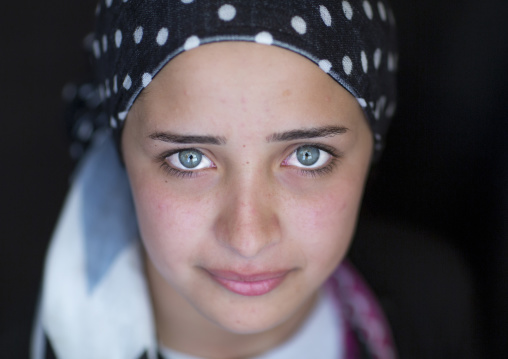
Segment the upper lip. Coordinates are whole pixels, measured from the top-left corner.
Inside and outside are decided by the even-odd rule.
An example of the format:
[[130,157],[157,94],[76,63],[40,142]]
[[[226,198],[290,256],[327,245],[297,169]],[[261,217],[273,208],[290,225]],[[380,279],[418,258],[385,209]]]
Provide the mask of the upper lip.
[[235,271],[229,270],[210,269],[206,269],[211,275],[227,280],[241,282],[256,282],[268,280],[278,278],[283,276],[287,274],[290,270],[288,269],[271,271],[267,271],[254,273],[240,273]]

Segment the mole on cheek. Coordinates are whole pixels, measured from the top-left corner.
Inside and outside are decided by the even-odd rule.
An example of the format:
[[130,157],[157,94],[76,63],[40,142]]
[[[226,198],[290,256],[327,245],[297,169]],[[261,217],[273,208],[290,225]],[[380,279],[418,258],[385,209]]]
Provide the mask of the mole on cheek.
[[289,89],[287,89],[283,91],[282,95],[283,97],[287,97],[287,96],[291,95],[291,90]]

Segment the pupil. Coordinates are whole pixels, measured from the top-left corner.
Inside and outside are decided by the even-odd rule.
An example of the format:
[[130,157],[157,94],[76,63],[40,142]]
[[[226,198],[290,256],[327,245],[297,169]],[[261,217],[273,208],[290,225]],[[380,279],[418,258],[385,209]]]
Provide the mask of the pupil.
[[314,164],[318,161],[319,157],[320,156],[319,151],[320,150],[315,147],[309,146],[303,146],[297,149],[297,158],[299,162],[303,165],[308,166],[310,166]]
[[186,151],[181,151],[179,154],[179,158],[180,162],[184,167],[189,168],[189,169],[194,168],[200,164],[202,158],[202,154],[199,152],[195,150],[184,150]]

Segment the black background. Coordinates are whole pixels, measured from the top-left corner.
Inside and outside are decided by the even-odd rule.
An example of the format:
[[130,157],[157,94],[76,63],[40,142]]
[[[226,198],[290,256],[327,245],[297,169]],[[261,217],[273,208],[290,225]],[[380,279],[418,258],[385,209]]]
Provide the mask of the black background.
[[[400,105],[389,136],[387,148],[366,198],[366,205],[379,216],[424,227],[441,235],[463,256],[473,275],[484,349],[488,358],[503,358],[508,350],[508,199],[508,2],[504,0],[461,1],[443,0],[392,0],[398,22],[400,42]],[[45,0],[4,2],[0,11],[0,93],[1,222],[0,257],[0,349],[2,357],[21,358],[28,356],[29,334],[39,287],[45,251],[67,189],[72,168],[62,116],[61,90],[66,81],[83,79],[89,60],[82,48],[82,39],[93,27],[94,1]]]

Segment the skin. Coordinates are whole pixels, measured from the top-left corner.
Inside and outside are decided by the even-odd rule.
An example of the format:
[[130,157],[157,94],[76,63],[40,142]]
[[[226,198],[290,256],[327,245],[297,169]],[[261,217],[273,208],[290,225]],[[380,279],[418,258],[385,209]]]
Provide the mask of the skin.
[[[131,185],[142,239],[146,252],[146,272],[151,292],[159,339],[164,345],[188,354],[210,358],[246,358],[266,351],[281,343],[297,330],[314,305],[320,287],[344,257],[352,237],[372,151],[372,136],[361,109],[353,97],[314,64],[301,56],[281,48],[251,43],[229,42],[205,45],[182,54],[167,64],[137,99],[128,115],[123,133],[122,148],[127,171]],[[227,270],[242,274],[269,273],[283,270],[286,274],[279,286],[261,296],[244,296],[228,290],[210,276],[209,270]],[[333,151],[337,158],[321,152],[320,158],[325,159],[320,172],[310,172],[294,158],[295,149],[307,144],[323,146]],[[206,166],[189,173],[177,174],[171,168],[179,164],[178,157],[169,154],[188,148],[198,149],[210,160]],[[277,139],[274,135],[296,130],[341,127],[343,132],[313,138]],[[176,144],[168,141],[168,135],[214,136],[219,143],[202,143]]]

